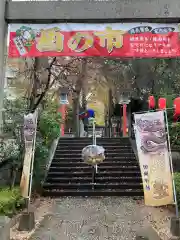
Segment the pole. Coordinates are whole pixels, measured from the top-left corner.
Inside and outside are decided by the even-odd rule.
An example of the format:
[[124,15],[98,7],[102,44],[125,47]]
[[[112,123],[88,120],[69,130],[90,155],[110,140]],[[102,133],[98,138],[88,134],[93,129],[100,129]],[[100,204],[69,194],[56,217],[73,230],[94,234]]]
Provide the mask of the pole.
[[64,128],[65,124],[65,119],[66,105],[64,104],[62,104],[59,111],[61,112],[62,120],[63,121],[60,126],[61,132],[61,136],[64,136],[65,132],[65,126]]
[[31,161],[30,177],[29,186],[29,191],[28,202],[27,209],[29,214],[30,210],[30,204],[31,198],[32,186],[33,174],[34,162],[35,148],[36,142],[37,126],[38,114],[38,110],[36,110],[35,115],[36,113],[35,120],[36,118],[35,127],[36,125],[35,130],[33,144],[32,154]]
[[176,217],[179,218],[179,211],[177,201],[176,190],[174,178],[174,173],[172,161],[172,156],[170,144],[169,128],[168,124],[167,111],[168,110],[164,110],[165,116],[166,126],[167,130],[168,146],[169,157],[170,165],[172,176],[172,180],[173,188],[174,198],[176,213]]
[[124,102],[123,107],[123,137],[126,137],[127,133],[126,134],[127,122],[127,106]]
[[96,167],[92,166],[92,190],[94,190],[95,180],[95,168]]
[[5,76],[5,56],[6,39],[7,29],[7,25],[5,21],[5,10],[6,0],[1,0],[0,3],[0,133],[2,133],[3,117],[3,108],[4,94]]
[[[95,119],[93,119],[93,145],[96,145],[96,134],[95,123]],[[96,174],[98,172],[98,168],[97,163],[94,167],[95,169]],[[94,178],[95,180],[95,175]]]

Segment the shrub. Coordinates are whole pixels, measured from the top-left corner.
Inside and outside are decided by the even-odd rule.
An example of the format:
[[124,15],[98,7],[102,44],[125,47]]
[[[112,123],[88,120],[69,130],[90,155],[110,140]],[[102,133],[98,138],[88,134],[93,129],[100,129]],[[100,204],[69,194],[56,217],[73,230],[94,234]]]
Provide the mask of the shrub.
[[43,112],[41,113],[38,125],[39,130],[42,136],[44,143],[48,146],[50,146],[52,144],[53,140],[58,138],[60,135],[60,128],[61,114],[57,112],[58,106],[56,103],[52,102],[48,102]]
[[54,140],[58,138],[60,135],[60,128],[61,114],[57,112],[58,106],[56,103],[52,102],[47,102],[47,103],[44,107],[44,109],[40,115],[39,114],[38,129],[36,143],[36,147],[34,165],[34,169],[33,182],[34,186],[39,187],[45,176],[45,169],[47,162],[48,157],[49,155],[49,151]]
[[60,114],[56,113],[56,114],[46,111],[48,112],[45,111],[40,118],[39,124],[39,128],[40,132],[41,133],[45,143],[48,146],[50,146],[53,140],[59,137],[60,133]]
[[174,176],[175,183],[176,189],[177,202],[179,207],[180,207],[180,173],[175,173]]
[[45,167],[47,162],[48,154],[49,154],[47,146],[44,143],[42,139],[38,137],[36,143],[36,148],[34,164],[33,184],[33,186],[37,188],[40,184],[43,179],[44,179],[45,175]]
[[5,215],[11,217],[15,214],[21,209],[23,208],[25,204],[25,200],[21,197],[20,190],[19,188],[13,188],[12,190],[8,189],[0,189],[0,215]]
[[[24,157],[24,145],[23,128],[24,114],[27,114],[27,100],[22,98],[20,99],[10,100],[6,99],[4,104],[5,108],[4,115],[4,131],[7,137],[2,145],[0,143],[0,161],[11,160],[11,164],[13,167],[13,171],[15,176],[10,187],[13,187],[16,179],[16,174],[22,166]],[[45,175],[45,170],[44,166],[46,165],[49,151],[54,139],[58,138],[60,135],[60,126],[61,114],[57,113],[58,105],[50,99],[45,101],[44,107],[39,111],[37,131],[36,147],[35,152],[34,166],[33,185],[35,187],[39,185]]]
[[174,147],[180,147],[180,123],[173,123],[175,124],[171,124],[171,126],[169,128],[169,133],[171,142],[171,146]]

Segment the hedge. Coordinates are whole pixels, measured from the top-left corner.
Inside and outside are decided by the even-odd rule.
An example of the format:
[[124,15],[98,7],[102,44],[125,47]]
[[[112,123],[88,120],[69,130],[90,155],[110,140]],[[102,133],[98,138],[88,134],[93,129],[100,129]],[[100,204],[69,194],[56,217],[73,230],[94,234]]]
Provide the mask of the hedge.
[[15,214],[21,209],[25,206],[25,202],[23,198],[21,196],[19,188],[14,188],[11,190],[7,188],[2,188],[4,189],[0,189],[0,215],[5,215],[9,217],[11,217]]

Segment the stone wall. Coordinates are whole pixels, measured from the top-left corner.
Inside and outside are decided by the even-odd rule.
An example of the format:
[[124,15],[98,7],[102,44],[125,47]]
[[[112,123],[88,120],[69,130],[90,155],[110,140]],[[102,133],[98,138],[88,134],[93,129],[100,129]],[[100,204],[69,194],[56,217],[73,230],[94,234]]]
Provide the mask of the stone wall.
[[[10,161],[0,162],[0,187],[5,186],[9,186],[10,182],[12,178],[11,173],[11,163]],[[45,171],[44,172],[45,177],[47,173],[52,160],[54,156],[59,139],[55,139],[53,142],[51,147],[49,151],[49,157],[48,157],[46,162],[41,165],[41,171]],[[21,168],[17,174],[16,179],[16,184],[19,185],[20,183],[21,176],[22,172],[22,170]]]

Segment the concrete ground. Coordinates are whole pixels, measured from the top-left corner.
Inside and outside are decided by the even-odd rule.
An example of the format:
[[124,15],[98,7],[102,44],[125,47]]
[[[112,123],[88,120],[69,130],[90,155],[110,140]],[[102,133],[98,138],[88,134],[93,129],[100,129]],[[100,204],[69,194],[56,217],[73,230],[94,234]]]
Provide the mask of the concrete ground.
[[139,201],[128,198],[104,197],[106,198],[62,198],[54,200],[54,202],[51,210],[44,218],[37,229],[31,236],[30,240],[100,240],[131,240],[135,239],[136,233],[138,231],[144,227],[150,227],[149,217],[143,204]]

